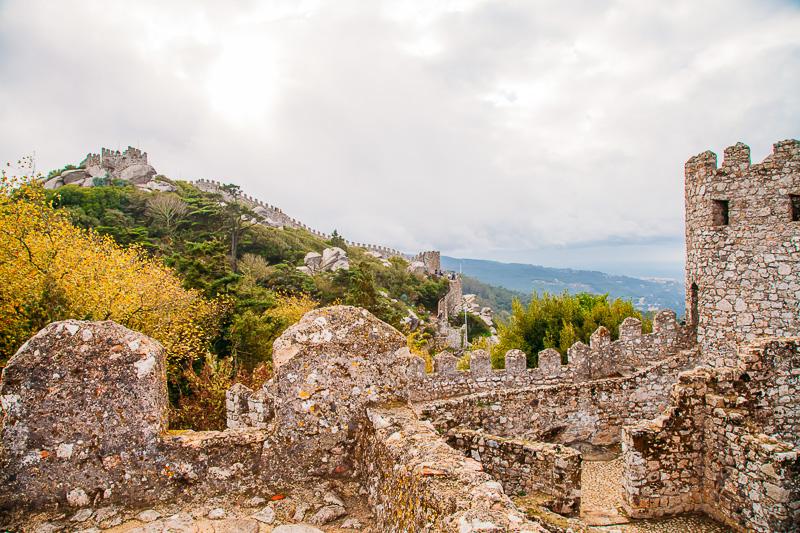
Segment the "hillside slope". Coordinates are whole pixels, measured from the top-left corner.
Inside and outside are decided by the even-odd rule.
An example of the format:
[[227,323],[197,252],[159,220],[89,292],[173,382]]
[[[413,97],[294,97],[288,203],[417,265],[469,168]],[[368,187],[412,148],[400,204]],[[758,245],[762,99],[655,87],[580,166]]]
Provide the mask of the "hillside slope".
[[464,274],[488,284],[527,294],[535,290],[539,292],[561,293],[566,290],[571,293],[586,292],[601,294],[607,293],[614,298],[618,297],[632,300],[636,307],[643,310],[651,310],[669,308],[675,310],[680,317],[684,314],[684,288],[682,283],[672,280],[650,280],[593,271],[553,268],[530,264],[510,263],[473,259],[463,259],[441,256],[442,269],[458,271],[460,267]]

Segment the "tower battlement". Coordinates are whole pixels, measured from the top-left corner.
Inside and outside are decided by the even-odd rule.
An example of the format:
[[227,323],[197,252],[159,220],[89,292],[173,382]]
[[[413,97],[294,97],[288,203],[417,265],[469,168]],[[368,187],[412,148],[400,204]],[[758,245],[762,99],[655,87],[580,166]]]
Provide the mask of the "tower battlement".
[[721,166],[713,152],[706,151],[688,160],[685,166],[687,319],[696,328],[698,342],[712,365],[735,363],[736,346],[763,336],[792,336],[800,332],[800,166],[800,140],[788,139],[774,144],[772,153],[759,163],[751,163],[750,147],[740,142],[725,149]]

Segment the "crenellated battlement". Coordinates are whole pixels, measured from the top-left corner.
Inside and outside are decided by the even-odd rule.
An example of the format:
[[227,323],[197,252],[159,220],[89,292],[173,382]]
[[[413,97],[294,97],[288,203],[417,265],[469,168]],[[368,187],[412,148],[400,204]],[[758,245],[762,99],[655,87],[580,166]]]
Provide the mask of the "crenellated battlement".
[[[279,208],[246,194],[240,194],[236,199],[246,204],[257,214],[262,217],[264,224],[273,227],[288,227],[307,231],[325,240],[330,240],[331,235],[317,230],[294,218],[287,215]],[[407,255],[394,248],[380,245],[345,240],[345,245],[379,253],[383,257],[407,257]],[[206,192],[220,193],[224,184],[215,180],[199,179],[193,182],[196,187]]]
[[604,378],[628,375],[653,363],[664,360],[693,345],[691,329],[678,323],[674,311],[666,310],[655,315],[653,333],[643,334],[640,320],[630,317],[620,325],[620,338],[612,342],[609,330],[601,326],[592,334],[589,345],[579,342],[574,344],[568,351],[566,364],[562,364],[562,354],[551,348],[538,353],[538,367],[526,368],[526,356],[521,350],[510,350],[504,355],[505,369],[492,369],[490,355],[481,349],[470,353],[470,369],[465,371],[457,369],[458,358],[444,351],[435,357],[433,372],[427,373],[424,359],[417,357],[412,358],[409,368],[413,383],[411,397],[416,400],[431,400],[495,389],[528,387],[533,386],[585,382]]
[[800,161],[800,140],[789,139],[774,143],[772,153],[761,162],[752,163],[750,148],[742,142],[725,148],[722,163],[718,166],[717,155],[708,150],[688,160],[685,167],[686,235],[686,297],[687,321],[696,327],[698,341],[712,366],[731,365],[735,362],[736,345],[751,341],[760,336],[790,336],[800,331],[800,316],[796,313],[800,300]]
[[148,154],[135,147],[129,146],[126,150],[122,151],[102,147],[100,154],[92,153],[87,154],[86,158],[81,162],[80,166],[86,168],[97,166],[118,173],[130,166],[140,164],[148,164]]

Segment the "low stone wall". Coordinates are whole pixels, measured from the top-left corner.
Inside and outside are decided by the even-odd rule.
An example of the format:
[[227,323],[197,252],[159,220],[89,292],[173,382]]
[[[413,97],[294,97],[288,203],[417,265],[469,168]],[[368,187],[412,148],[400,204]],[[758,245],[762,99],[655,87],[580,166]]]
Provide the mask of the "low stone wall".
[[186,495],[204,496],[250,490],[264,482],[259,475],[263,447],[274,447],[270,433],[257,429],[235,430],[223,432],[166,432],[167,405],[164,349],[152,339],[111,322],[88,322],[69,320],[48,325],[22,347],[4,368],[0,390],[3,412],[0,453],[0,509],[68,503],[79,507],[106,502],[135,506]]
[[415,377],[411,387],[411,398],[417,402],[464,395],[484,391],[588,381],[614,376],[628,375],[655,362],[667,359],[680,351],[691,347],[694,343],[691,329],[677,323],[674,311],[661,311],[655,317],[653,334],[643,334],[641,322],[631,317],[624,320],[620,327],[620,338],[612,343],[609,331],[601,326],[591,337],[589,346],[579,342],[568,349],[568,364],[562,364],[562,357],[556,350],[548,349],[538,353],[538,367],[527,368],[525,354],[518,350],[510,350],[505,356],[505,369],[492,369],[489,355],[479,349],[471,355],[470,369],[466,371],[456,370],[457,358],[445,352],[435,356],[433,373],[426,373],[424,360],[420,358],[413,363],[412,373]]
[[528,495],[537,493],[544,494],[547,498],[543,505],[560,514],[567,516],[577,515],[580,509],[581,455],[576,449],[561,445],[505,438],[463,428],[456,428],[447,433],[447,442],[455,448],[461,450],[474,459],[481,462],[485,471],[502,484],[506,493],[510,495]]
[[499,483],[482,470],[481,464],[448,446],[430,425],[418,419],[410,408],[370,408],[362,425],[354,454],[356,472],[367,489],[369,501],[374,510],[379,530],[389,532],[438,531],[444,532],[509,531],[546,532],[542,527],[527,520],[513,504]]
[[589,442],[596,445],[607,445],[619,442],[621,426],[654,417],[667,406],[671,387],[680,372],[698,358],[696,350],[685,350],[660,362],[650,365],[627,377],[599,379],[593,381],[522,388],[493,390],[450,399],[421,403],[416,406],[422,417],[431,420],[442,433],[459,426],[479,429],[500,436],[567,444],[579,442]]
[[800,338],[761,341],[740,351],[738,367],[712,369],[702,367],[683,374],[673,389],[669,408],[656,419],[625,428],[623,432],[625,507],[632,516],[649,517],[695,510],[701,510],[741,531],[789,531],[800,522],[800,450],[798,443],[797,423],[800,410]]

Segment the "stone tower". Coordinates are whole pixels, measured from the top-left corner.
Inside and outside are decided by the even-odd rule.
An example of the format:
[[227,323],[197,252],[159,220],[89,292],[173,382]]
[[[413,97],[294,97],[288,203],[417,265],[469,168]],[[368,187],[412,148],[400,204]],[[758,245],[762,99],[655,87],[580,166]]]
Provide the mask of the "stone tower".
[[686,295],[687,323],[696,326],[697,340],[710,365],[736,365],[737,346],[761,336],[800,336],[800,140],[786,140],[774,144],[773,153],[760,163],[751,164],[749,147],[740,143],[725,149],[722,165],[718,168],[716,154],[706,151],[690,159],[685,165]]

